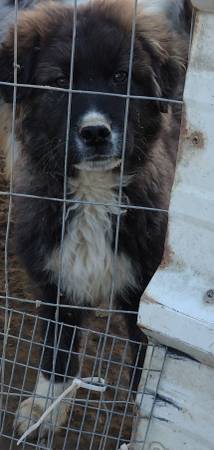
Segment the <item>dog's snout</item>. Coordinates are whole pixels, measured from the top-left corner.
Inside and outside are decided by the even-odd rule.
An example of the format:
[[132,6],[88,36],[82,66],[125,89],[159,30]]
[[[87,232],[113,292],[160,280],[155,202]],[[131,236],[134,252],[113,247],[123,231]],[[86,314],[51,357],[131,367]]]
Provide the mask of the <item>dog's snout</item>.
[[89,146],[92,145],[101,145],[107,142],[111,134],[111,131],[109,127],[104,124],[98,124],[96,125],[88,125],[80,128],[79,133],[80,138],[84,141],[85,144]]

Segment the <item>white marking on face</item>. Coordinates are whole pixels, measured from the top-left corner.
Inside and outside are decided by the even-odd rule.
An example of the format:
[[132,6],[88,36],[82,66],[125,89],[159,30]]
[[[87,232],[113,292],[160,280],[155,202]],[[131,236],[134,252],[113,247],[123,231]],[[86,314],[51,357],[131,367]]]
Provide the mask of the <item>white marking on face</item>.
[[111,127],[110,123],[105,116],[105,115],[96,111],[90,111],[84,115],[81,120],[80,125],[80,130],[86,127],[91,126],[105,126],[111,133]]
[[84,115],[80,123],[80,130],[86,127],[91,126],[104,126],[110,131],[111,135],[110,141],[108,145],[111,145],[112,149],[111,156],[107,155],[107,156],[99,154],[99,148],[97,151],[97,156],[96,154],[92,157],[88,157],[86,151],[85,145],[79,137],[80,136],[76,136],[76,144],[78,149],[82,155],[82,161],[75,165],[75,167],[81,170],[92,171],[97,171],[101,170],[105,171],[113,169],[121,164],[120,153],[120,144],[119,133],[111,128],[110,122],[105,116],[105,115],[96,111],[90,111]]
[[102,171],[100,170],[106,171],[111,170],[121,165],[121,159],[105,158],[107,159],[96,161],[84,160],[80,163],[74,166],[80,170],[91,171]]
[[[109,204],[109,206],[95,204],[85,205],[76,204],[70,208],[75,210],[75,214],[68,226],[62,246],[62,263],[61,286],[62,290],[73,303],[78,304],[83,304],[87,301],[92,305],[96,305],[102,302],[108,305],[111,292],[113,276],[114,276],[114,252],[112,249],[113,233],[111,216],[120,213],[116,204],[118,199],[117,192],[119,177],[111,172],[101,172],[80,171],[78,178],[69,180],[69,189],[75,199],[86,201],[101,202]],[[130,259],[124,253],[119,253],[116,258],[116,273],[114,294],[119,292],[125,294],[127,288],[137,288],[137,269],[133,265]],[[49,272],[54,282],[57,283],[59,270],[59,248],[57,247],[48,258],[46,268]],[[129,178],[125,178],[124,184],[129,183]],[[67,216],[69,220],[69,214]]]

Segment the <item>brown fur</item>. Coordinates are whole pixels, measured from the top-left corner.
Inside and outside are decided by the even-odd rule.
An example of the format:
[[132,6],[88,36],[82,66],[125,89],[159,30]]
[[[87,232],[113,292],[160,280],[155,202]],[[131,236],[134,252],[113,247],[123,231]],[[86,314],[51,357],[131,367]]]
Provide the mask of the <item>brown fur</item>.
[[12,112],[10,106],[7,104],[0,104],[0,119],[1,117],[0,124],[0,154],[5,158],[4,171],[6,178],[8,179],[10,178],[11,170],[11,139],[12,117]]
[[[186,51],[181,37],[170,30],[164,18],[148,17],[141,8],[137,12],[136,33],[131,91],[138,97],[153,96],[153,101],[130,100],[124,171],[124,181],[122,200],[124,208],[120,218],[120,236],[115,262],[119,267],[122,281],[113,292],[113,307],[126,311],[125,319],[129,337],[133,342],[145,339],[137,327],[135,315],[127,313],[131,310],[137,312],[141,295],[161,261],[167,224],[166,211],[154,212],[159,209],[167,210],[173,181],[179,127],[171,106],[166,103],[165,109],[157,97],[177,96],[178,79],[182,80]],[[80,96],[74,95],[72,99],[71,130],[68,141],[67,185],[69,198],[86,200],[86,204],[66,205],[65,235],[61,247],[62,273],[60,291],[60,302],[71,305],[70,315],[67,308],[59,308],[59,321],[63,324],[55,366],[55,382],[62,382],[67,376],[66,370],[75,377],[78,372],[78,358],[73,354],[68,362],[65,352],[71,347],[72,333],[66,329],[67,325],[81,326],[83,319],[83,311],[71,307],[78,305],[90,306],[103,304],[106,309],[108,305],[114,266],[113,261],[117,213],[108,204],[96,205],[96,202],[117,202],[118,195],[119,166],[112,169],[80,173],[78,165],[90,161],[90,151],[100,151],[104,162],[121,160],[124,120],[125,100],[123,96],[90,96],[86,93]],[[35,296],[41,300],[40,316],[50,320],[51,324],[47,334],[45,325],[42,331],[48,342],[41,359],[41,370],[50,373],[53,368],[54,327],[51,321],[55,317],[62,220],[62,202],[47,201],[46,197],[62,199],[64,167],[64,142],[67,112],[67,95],[61,92],[35,90],[17,87],[16,141],[21,144],[14,170],[14,192],[39,196],[36,200],[28,196],[14,196],[16,246],[18,254],[36,287]],[[83,13],[78,31],[77,54],[74,67],[74,85],[77,89],[96,90],[98,85],[105,92],[126,93],[128,64],[130,55],[129,47],[134,10],[132,0],[96,0],[78,9]],[[70,51],[73,17],[73,9],[49,2],[20,14],[18,25],[18,82],[25,85],[31,83],[58,86],[58,76],[67,86]],[[80,141],[80,121],[90,112],[97,111],[110,121],[111,139],[106,143],[89,145]],[[9,150],[11,137],[12,89],[2,87],[2,94],[10,106],[3,104],[0,134],[0,146],[7,155],[7,172],[9,176],[11,161]],[[13,81],[13,65],[14,33],[12,29],[0,49],[0,60],[2,64],[2,76],[5,81]],[[80,348],[78,335],[75,336],[72,349],[76,353]],[[26,420],[19,419],[19,430],[25,432]],[[135,390],[141,373],[137,369],[134,384]],[[27,400],[26,417],[31,411],[31,401]],[[133,351],[133,368],[137,355],[137,346]],[[116,75],[125,73],[125,79],[118,81]],[[142,351],[139,362],[141,366],[144,355]],[[94,205],[89,207],[87,201],[94,201]],[[52,302],[52,306],[47,306],[46,301]],[[53,268],[54,256],[57,262]]]
[[[157,56],[164,65],[169,58],[178,65],[178,70],[184,70],[185,66],[186,50],[186,43],[182,38],[170,31],[165,17],[157,17],[146,15],[142,5],[138,5],[137,11],[134,10],[134,2],[131,0],[96,0],[91,2],[91,6],[85,5],[81,5],[78,10],[82,11],[87,10],[89,7],[104,11],[106,16],[115,16],[115,20],[120,23],[127,32],[131,33],[133,18],[136,12],[136,45],[142,53],[141,37],[143,32]],[[44,42],[57,26],[57,25],[65,19],[68,13],[72,11],[71,7],[67,7],[56,3],[51,0],[47,2],[39,4],[33,10],[21,11],[18,22],[18,58],[27,50],[33,47],[36,35]],[[0,151],[7,155],[6,161],[6,171],[8,178],[10,173],[11,158],[9,154],[11,145],[10,138],[12,119],[12,113],[10,107],[5,104],[0,104],[1,123],[0,124]],[[14,32],[12,28],[3,46],[6,52],[13,54],[14,42]],[[17,107],[17,127],[18,134],[22,134],[20,129],[25,112],[22,105]],[[161,96],[160,88],[157,83],[156,95]],[[145,57],[143,65],[150,65]],[[18,72],[21,69],[18,63]]]
[[[133,0],[95,0],[88,4],[79,6],[79,11],[87,11],[90,7],[97,10],[101,10],[105,17],[115,17],[115,21],[121,25],[127,33],[131,33],[135,15],[136,15],[136,39],[140,39],[143,32],[161,59],[163,63],[170,57],[174,59],[183,67],[185,66],[185,42],[170,30],[167,21],[164,16],[160,18],[160,16],[156,17],[145,14],[141,3],[135,12]],[[65,19],[68,13],[71,12],[71,7],[58,4],[51,0],[45,3],[38,4],[34,10],[25,11],[20,13],[17,29],[18,31],[18,41],[20,48],[30,48],[34,41],[36,34],[44,41],[53,31],[56,26]],[[6,42],[6,46],[12,53],[14,45],[14,33],[12,28]],[[176,45],[173,45],[176,38]]]

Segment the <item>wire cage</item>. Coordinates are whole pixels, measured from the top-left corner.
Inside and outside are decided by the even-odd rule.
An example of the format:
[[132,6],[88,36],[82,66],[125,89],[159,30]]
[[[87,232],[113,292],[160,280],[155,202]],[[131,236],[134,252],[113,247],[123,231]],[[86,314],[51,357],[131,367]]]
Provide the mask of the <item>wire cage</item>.
[[[74,356],[78,356],[80,364],[78,379],[90,378],[90,384],[103,388],[103,392],[94,392],[84,389],[78,390],[74,396],[69,395],[61,401],[70,406],[66,425],[58,427],[56,434],[52,420],[46,420],[47,433],[43,434],[44,424],[41,425],[33,440],[31,435],[26,437],[18,448],[26,449],[65,450],[70,448],[78,450],[119,450],[123,444],[130,443],[128,448],[143,450],[150,421],[146,422],[143,439],[138,442],[136,431],[142,403],[149,401],[149,414],[152,414],[159,379],[160,379],[167,350],[162,348],[162,362],[153,367],[146,357],[144,365],[140,356],[141,352],[154,355],[159,346],[152,343],[133,341],[127,338],[124,322],[124,312],[115,308],[113,302],[114,282],[113,278],[109,305],[98,308],[81,307],[86,313],[85,321],[82,327],[71,327],[73,335],[77,333],[81,335],[81,345],[78,354],[72,346],[67,352],[68,368],[70,359]],[[4,257],[1,266],[0,348],[1,394],[0,413],[1,411],[0,447],[5,450],[11,450],[16,448],[18,440],[16,433],[17,410],[24,399],[30,397],[36,398],[34,387],[41,368],[41,360],[46,342],[42,342],[39,331],[45,319],[41,318],[37,309],[41,304],[33,298],[24,273],[17,262],[12,242],[14,221],[13,214],[13,196],[33,196],[14,192],[12,166],[9,186],[5,189],[5,179],[2,171],[0,182],[1,210],[0,215],[2,224],[0,245]],[[134,8],[127,92],[125,96],[126,101],[124,124],[122,160],[118,198],[119,212],[117,216],[114,255],[117,256],[120,227],[120,218],[124,207],[146,209],[141,205],[123,205],[122,199],[123,189],[123,174],[129,107],[131,96],[131,83],[137,0],[133,0]],[[77,0],[73,0],[74,10],[74,29],[71,52],[70,79],[68,94],[67,126],[65,147],[64,190],[63,199],[51,199],[47,197],[47,201],[60,201],[63,205],[61,244],[65,231],[67,196],[66,190],[68,143],[71,115],[73,72],[75,44],[75,33],[77,17]],[[14,0],[15,19],[14,66],[12,134],[12,155],[15,147],[16,98],[18,85],[17,80],[18,61],[17,56],[17,21],[19,1]],[[62,325],[59,320],[61,272],[60,268],[58,283],[57,309],[55,320],[59,333]],[[50,386],[49,394],[44,399],[48,408],[55,398]],[[160,101],[182,106],[182,99],[161,99]],[[142,381],[138,390],[135,384],[135,376],[141,374]],[[110,93],[81,91],[81,94],[114,95]],[[137,355],[136,361],[133,366],[131,354],[133,349]],[[58,89],[46,86],[30,86],[36,89]],[[60,344],[56,339],[54,350],[56,355]],[[153,213],[167,214],[167,211],[158,210]],[[142,101],[146,99],[153,102],[154,98],[142,97]],[[31,418],[27,417],[30,427],[32,423]],[[149,387],[149,380],[152,381],[153,388]],[[132,311],[126,311],[130,314],[137,314]],[[145,416],[148,407],[145,403]],[[47,329],[50,324],[47,320]]]
[[[129,356],[133,345],[139,356],[145,344],[87,329],[78,329],[74,332],[81,332],[81,350],[79,354],[80,362],[80,378],[90,377],[93,383],[93,378],[104,380],[106,390],[102,393],[93,393],[80,390],[74,399],[68,397],[64,401],[69,401],[70,410],[67,425],[58,429],[59,433],[54,434],[53,424],[49,423],[49,429],[48,436],[43,436],[41,425],[36,442],[32,442],[30,437],[23,441],[22,448],[57,449],[77,448],[110,449],[116,449],[130,440],[132,429],[138,415],[138,409],[135,401],[137,392],[134,387],[134,379],[137,371],[143,371],[146,378],[152,374],[156,377],[160,376],[161,370],[157,368],[143,367],[137,364],[133,366]],[[33,390],[40,368],[40,363],[45,342],[41,342],[38,337],[42,319],[37,316],[10,309],[8,319],[8,328],[6,338],[6,345],[3,352],[3,333],[1,333],[1,350],[4,360],[4,381],[2,385],[2,402],[1,409],[2,415],[1,432],[2,448],[16,448],[17,439],[13,425],[16,419],[16,411],[22,400],[33,395]],[[143,392],[138,391],[138,406],[143,398]],[[68,356],[68,363],[75,353],[71,347]],[[151,344],[148,349],[153,352],[158,347]],[[44,398],[48,402],[53,399],[50,391],[49,396]],[[136,444],[133,438],[132,445]],[[2,307],[1,313],[5,312]],[[143,441],[138,443],[143,445]]]
[[[53,430],[50,432],[47,443],[41,444],[40,448],[68,448],[71,444],[73,449],[86,447],[91,448],[118,448],[120,443],[128,439],[133,415],[134,403],[133,376],[135,371],[143,368],[131,366],[129,353],[131,345],[138,346],[139,352],[143,343],[130,342],[124,339],[102,333],[97,333],[89,329],[80,329],[82,336],[82,347],[79,356],[81,360],[80,366],[80,377],[88,376],[92,378],[98,376],[106,381],[106,393],[96,395],[89,392],[86,396],[82,391],[72,403],[68,426],[61,430],[62,436],[54,438]],[[15,411],[21,399],[32,394],[32,388],[39,372],[38,353],[44,347],[45,342],[39,342],[38,335],[38,330],[41,325],[41,317],[10,310],[9,315],[9,326],[7,336],[7,345],[4,349],[5,379],[3,387],[2,424],[2,435],[11,441],[11,423],[15,418]],[[74,353],[71,347],[67,360],[73,357]],[[37,447],[38,444],[30,444],[27,439],[28,448]],[[129,379],[129,373],[132,368],[133,372],[131,383]],[[14,444],[16,439],[13,434]]]

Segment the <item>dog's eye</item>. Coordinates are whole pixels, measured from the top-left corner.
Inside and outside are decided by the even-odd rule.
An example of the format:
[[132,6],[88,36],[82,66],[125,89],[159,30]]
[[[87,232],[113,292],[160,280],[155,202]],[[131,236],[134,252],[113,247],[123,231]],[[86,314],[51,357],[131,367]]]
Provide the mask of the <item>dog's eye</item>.
[[64,88],[68,87],[68,82],[67,78],[63,77],[60,77],[55,80],[55,84],[59,87]]
[[116,83],[122,83],[126,81],[128,77],[128,73],[125,71],[118,71],[120,72],[116,72],[113,76],[113,81]]

